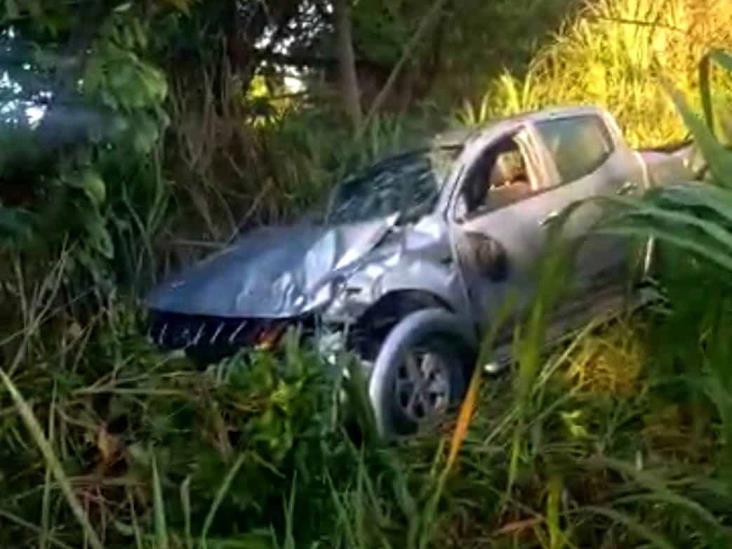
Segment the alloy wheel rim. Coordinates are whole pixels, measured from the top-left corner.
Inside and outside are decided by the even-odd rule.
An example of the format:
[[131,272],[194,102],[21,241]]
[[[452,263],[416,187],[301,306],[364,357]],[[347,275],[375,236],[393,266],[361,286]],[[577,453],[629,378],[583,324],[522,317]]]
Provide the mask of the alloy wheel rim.
[[449,366],[444,358],[435,352],[409,351],[397,371],[395,393],[398,408],[412,421],[419,424],[432,422],[444,415],[448,408],[450,400],[450,389]]

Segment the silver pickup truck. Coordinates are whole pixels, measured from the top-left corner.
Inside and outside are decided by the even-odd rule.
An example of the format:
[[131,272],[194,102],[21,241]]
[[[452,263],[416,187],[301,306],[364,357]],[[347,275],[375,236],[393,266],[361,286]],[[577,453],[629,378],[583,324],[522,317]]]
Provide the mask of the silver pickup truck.
[[[244,235],[226,249],[165,282],[148,296],[152,339],[165,348],[184,348],[193,355],[229,353],[244,347],[271,347],[291,325],[316,338],[324,350],[348,349],[358,354],[367,370],[370,396],[380,429],[385,435],[408,434],[433,423],[460,401],[475,360],[479,338],[511,298],[517,320],[537,290],[537,265],[547,245],[548,226],[569,204],[596,196],[641,193],[652,186],[694,179],[684,150],[668,153],[634,151],[627,146],[613,117],[599,108],[585,107],[547,110],[502,120],[478,129],[439,136],[427,147],[391,157],[343,180],[332,192],[324,222],[260,228]],[[595,306],[606,307],[628,276],[629,246],[623,239],[591,233],[602,209],[591,201],[568,220],[563,229],[565,238],[584,237],[558,316],[569,312],[590,314]]]

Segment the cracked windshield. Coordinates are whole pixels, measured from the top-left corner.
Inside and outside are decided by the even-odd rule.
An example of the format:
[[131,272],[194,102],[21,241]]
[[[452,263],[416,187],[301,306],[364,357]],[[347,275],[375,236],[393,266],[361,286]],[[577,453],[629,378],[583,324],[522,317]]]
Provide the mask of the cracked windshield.
[[328,219],[333,224],[350,223],[385,217],[394,214],[399,214],[403,221],[417,221],[421,216],[430,212],[436,204],[442,184],[447,176],[451,160],[456,157],[458,150],[445,148],[433,151],[417,152],[400,156],[381,162],[361,173],[347,178],[338,185]]

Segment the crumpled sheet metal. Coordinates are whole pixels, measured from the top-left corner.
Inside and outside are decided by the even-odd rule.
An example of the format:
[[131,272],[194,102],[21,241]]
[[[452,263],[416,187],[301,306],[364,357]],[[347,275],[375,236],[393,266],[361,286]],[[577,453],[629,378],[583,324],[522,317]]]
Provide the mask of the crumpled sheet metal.
[[418,292],[431,295],[444,303],[449,309],[457,311],[468,311],[469,307],[459,271],[455,268],[447,227],[437,214],[423,218],[417,225],[396,228],[374,249],[344,271],[344,283],[334,298],[323,311],[322,318],[327,323],[350,323],[360,317],[369,308],[386,295],[401,291]]
[[369,252],[386,234],[396,221],[392,217],[354,224],[330,227],[303,224],[283,227],[265,227],[246,234],[228,248],[174,277],[154,290],[147,298],[149,309],[184,314],[239,318],[249,317],[266,318],[289,318],[302,315],[320,308],[332,300],[340,271],[352,264]]

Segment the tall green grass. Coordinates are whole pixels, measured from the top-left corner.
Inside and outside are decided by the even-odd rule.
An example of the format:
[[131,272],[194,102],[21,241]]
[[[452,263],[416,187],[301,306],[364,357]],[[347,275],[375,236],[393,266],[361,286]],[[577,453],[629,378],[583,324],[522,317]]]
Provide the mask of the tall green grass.
[[596,104],[606,108],[616,116],[629,142],[636,146],[654,146],[680,140],[688,133],[668,95],[659,92],[659,78],[673,82],[674,87],[691,97],[698,98],[698,65],[711,48],[732,47],[732,5],[724,0],[599,0],[586,2],[584,8],[558,32],[553,42],[537,54],[525,74],[504,74],[487,90],[483,100],[476,105],[467,104],[460,117],[466,123],[479,123],[492,117],[550,106],[569,104]]

